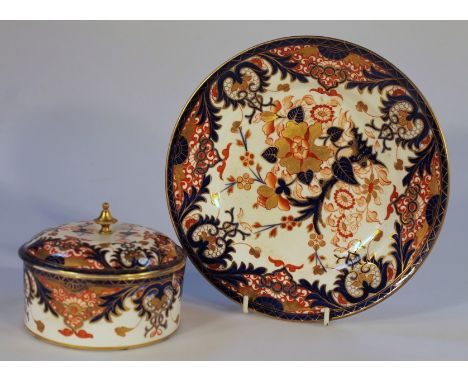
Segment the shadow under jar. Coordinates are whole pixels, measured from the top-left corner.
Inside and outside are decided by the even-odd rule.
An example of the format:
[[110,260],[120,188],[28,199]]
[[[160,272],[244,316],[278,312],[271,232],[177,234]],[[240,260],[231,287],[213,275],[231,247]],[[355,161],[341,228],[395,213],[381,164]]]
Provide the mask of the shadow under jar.
[[94,220],[67,224],[42,231],[19,249],[19,254],[24,263],[25,327],[35,336],[52,343],[74,348],[89,349],[125,349],[147,345],[166,338],[176,331],[179,325],[182,288],[186,257],[182,249],[166,236],[154,230],[136,224],[120,223],[110,213],[108,203],[104,203],[100,216]]

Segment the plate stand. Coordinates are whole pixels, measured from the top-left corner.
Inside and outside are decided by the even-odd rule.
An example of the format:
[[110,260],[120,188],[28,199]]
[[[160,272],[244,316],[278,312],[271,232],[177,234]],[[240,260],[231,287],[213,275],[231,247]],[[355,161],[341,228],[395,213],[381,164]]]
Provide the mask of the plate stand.
[[244,295],[243,298],[243,313],[246,314],[248,313],[248,309],[249,297],[246,295]]
[[[323,322],[324,326],[329,326],[330,321],[329,316],[330,318],[330,310],[329,308],[325,308],[323,309],[324,317]],[[249,297],[246,295],[244,295],[243,298],[242,308],[244,314],[248,314],[249,310],[248,309],[249,301]]]
[[324,308],[323,313],[324,311],[324,317],[323,322],[324,326],[329,326],[329,324],[330,318],[329,320],[330,314],[330,309],[328,308]]

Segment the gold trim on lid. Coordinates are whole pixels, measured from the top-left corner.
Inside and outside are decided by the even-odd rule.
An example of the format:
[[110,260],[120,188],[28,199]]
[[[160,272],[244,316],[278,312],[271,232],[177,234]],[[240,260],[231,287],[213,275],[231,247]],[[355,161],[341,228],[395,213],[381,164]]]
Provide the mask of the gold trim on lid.
[[94,222],[102,226],[99,232],[99,233],[104,234],[109,234],[112,232],[110,228],[110,225],[118,222],[118,220],[113,217],[109,209],[109,203],[105,201],[102,205],[102,210],[98,218],[94,219]]

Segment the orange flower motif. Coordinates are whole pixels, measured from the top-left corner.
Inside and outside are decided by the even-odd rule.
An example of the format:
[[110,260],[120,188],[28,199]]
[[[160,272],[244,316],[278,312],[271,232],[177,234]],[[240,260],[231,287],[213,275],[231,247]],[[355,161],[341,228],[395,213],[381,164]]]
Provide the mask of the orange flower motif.
[[324,247],[326,243],[325,242],[323,239],[323,235],[321,234],[312,233],[309,235],[310,241],[309,239],[308,245],[313,248],[316,252],[320,247]]
[[318,264],[313,267],[313,274],[316,275],[323,275],[321,274],[325,273],[325,269],[320,265]]
[[64,318],[64,323],[75,332],[83,326],[85,321],[86,321],[103,310],[99,305],[100,301],[95,292],[88,290],[77,293],[70,293],[65,289],[60,288],[56,289],[53,289],[53,300],[51,301],[51,305],[58,314]]
[[244,173],[243,176],[239,176],[236,180],[238,189],[243,189],[247,191],[251,189],[251,185],[253,184],[254,180],[250,176],[248,173]]
[[278,179],[272,172],[268,172],[265,180],[266,184],[259,187],[257,191],[258,195],[257,201],[259,205],[264,207],[269,210],[277,207],[282,210],[287,211],[290,209],[290,205],[287,199],[282,196],[283,190],[284,192],[282,185],[278,184]]
[[361,272],[359,272],[354,282],[352,282],[352,285],[357,288],[361,288],[364,282],[367,282],[369,285],[372,284],[372,283],[374,279],[374,275],[370,273],[369,274],[365,274]]
[[216,237],[207,233],[208,232],[203,232],[202,231],[201,236],[203,240],[208,242],[208,249],[211,251],[216,251],[217,248]]
[[290,231],[295,227],[300,225],[301,224],[295,221],[294,222],[294,217],[291,215],[287,216],[285,216],[281,217],[281,228],[288,229],[286,230]]
[[376,204],[380,204],[380,199],[378,195],[378,192],[382,192],[383,190],[381,186],[380,187],[379,179],[375,179],[374,174],[371,174],[370,178],[364,180],[364,184],[361,187],[361,191],[365,196],[366,194],[366,201],[368,205],[372,199],[373,198],[376,203]]
[[290,174],[296,174],[300,172],[305,172],[309,170],[315,172],[319,171],[322,163],[332,155],[331,149],[326,147],[316,145],[314,142],[321,134],[321,126],[317,124],[310,126],[305,122],[297,123],[290,120],[281,134],[280,138],[276,140],[275,145],[278,149],[278,156],[280,159],[280,164],[286,168]]
[[252,153],[248,151],[247,151],[242,155],[240,157],[244,167],[252,166],[254,163],[254,158],[256,156]]
[[406,129],[410,131],[414,129],[415,126],[409,117],[410,113],[413,111],[413,107],[410,102],[406,101],[401,101],[392,106],[389,113],[393,128],[397,127],[401,127]]
[[242,75],[241,74],[242,83],[234,82],[232,86],[232,91],[244,91],[248,90],[249,84],[252,79],[252,76],[246,73]]
[[400,110],[398,113],[398,124],[403,127],[407,128],[408,130],[412,130],[413,128],[413,123],[408,118],[409,112],[406,110]]

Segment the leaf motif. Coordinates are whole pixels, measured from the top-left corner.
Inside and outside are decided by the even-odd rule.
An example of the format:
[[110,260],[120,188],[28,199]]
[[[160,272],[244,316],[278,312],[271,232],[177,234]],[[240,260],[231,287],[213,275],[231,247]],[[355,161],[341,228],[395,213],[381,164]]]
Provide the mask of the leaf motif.
[[393,183],[388,179],[388,173],[386,168],[382,167],[379,166],[377,171],[379,178],[380,185],[381,184],[387,186]]
[[314,98],[310,95],[305,95],[302,99],[307,105],[311,105],[315,104],[315,102]]
[[330,138],[331,141],[335,143],[336,142],[340,139],[342,135],[344,130],[342,128],[333,126],[327,129],[327,134]]
[[261,248],[259,247],[251,247],[249,251],[249,254],[256,258],[259,258],[261,254]]
[[239,222],[240,225],[243,230],[246,231],[252,232],[253,229],[252,228],[250,224],[246,222]]
[[395,161],[394,164],[394,168],[399,171],[402,171],[403,169],[403,161],[401,159],[397,159],[396,163]]
[[37,330],[41,333],[44,331],[45,327],[44,323],[40,320],[34,320],[34,321],[36,325]]
[[302,196],[303,187],[304,188],[300,183],[296,183],[296,184],[293,190],[293,194],[294,198],[301,200],[302,200],[306,199]]
[[228,157],[229,159],[230,152],[230,148],[232,144],[231,142],[229,143],[228,143],[226,147],[222,150],[222,154],[224,158],[219,166],[216,167],[217,172],[219,173],[219,177],[220,177],[222,181],[223,177],[223,174],[226,167],[227,161]]
[[359,184],[355,177],[351,161],[347,157],[343,157],[333,164],[332,168],[334,175],[337,179],[349,184],[353,185],[357,185]]
[[375,134],[370,130],[366,128],[364,131],[367,137],[372,139],[376,139]]
[[286,96],[282,101],[283,104],[285,109],[287,109],[291,108],[293,104],[292,104],[291,100],[293,99],[293,96],[289,95],[290,96]]
[[279,260],[275,259],[271,258],[273,257],[268,256],[268,260],[276,267],[281,267],[285,265],[285,264],[282,260],[278,259]]
[[428,225],[427,221],[425,221],[420,229],[416,232],[415,239],[415,243],[417,244],[421,243],[424,238],[426,235],[429,229],[429,225]]
[[374,234],[373,240],[377,242],[381,239],[383,235],[383,231],[379,229],[378,228]]
[[261,119],[265,122],[269,122],[274,121],[277,117],[276,113],[268,111],[267,111],[260,113]]
[[304,121],[304,111],[301,105],[290,110],[287,115],[288,119],[297,122],[295,123],[300,123]]
[[266,161],[272,164],[276,163],[277,162],[277,158],[278,148],[276,147],[270,147],[266,149],[261,155]]
[[434,195],[429,200],[426,209],[426,219],[429,226],[433,226],[436,216],[436,212],[437,212],[440,199],[440,195]]
[[366,221],[370,223],[376,222],[380,223],[379,218],[378,220],[378,215],[376,211],[370,210],[368,208],[366,215]]
[[301,172],[297,174],[297,177],[299,181],[305,185],[310,185],[311,181],[312,182],[314,175],[314,174],[311,170],[307,170],[307,172]]
[[102,296],[103,301],[101,305],[104,309],[102,312],[91,318],[90,322],[96,322],[104,318],[109,322],[112,314],[118,316],[122,312],[127,310],[124,302],[126,298],[134,292],[135,288],[131,286],[109,295]]
[[409,159],[410,165],[405,167],[407,172],[403,180],[403,185],[406,186],[408,185],[413,177],[416,173],[422,176],[424,170],[430,174],[432,174],[431,165],[432,159],[435,153],[436,146],[433,139],[428,146],[421,151],[417,153],[417,157],[410,157]]
[[237,133],[241,125],[241,121],[234,121],[231,128],[231,132],[233,133]]
[[249,139],[251,137],[251,133],[250,129],[248,130],[247,131],[245,135],[245,139]]
[[368,107],[367,104],[366,104],[362,101],[358,101],[355,107],[356,107],[356,110],[360,112],[366,112],[368,111]]
[[276,227],[272,229],[269,234],[269,237],[276,237],[277,233],[277,229]]
[[134,328],[130,328],[123,326],[119,326],[121,327],[117,327],[114,329],[116,334],[122,337],[125,337],[127,332],[129,332]]
[[302,264],[299,266],[298,266],[291,264],[286,264],[285,266],[289,272],[296,272],[294,271],[299,270],[303,268],[304,264]]
[[275,75],[276,73],[280,74],[281,79],[285,79],[288,75],[292,81],[298,80],[299,82],[304,83],[308,82],[307,77],[303,74],[295,70],[294,70],[298,65],[298,63],[291,60],[289,55],[281,56],[265,52],[257,54],[259,57],[270,64],[272,70],[270,74]]
[[307,46],[303,48],[300,51],[304,57],[309,58],[309,57],[317,54],[318,52],[318,47],[314,46]]
[[334,212],[335,210],[335,209],[332,203],[325,203],[325,207],[326,211],[330,212]]

